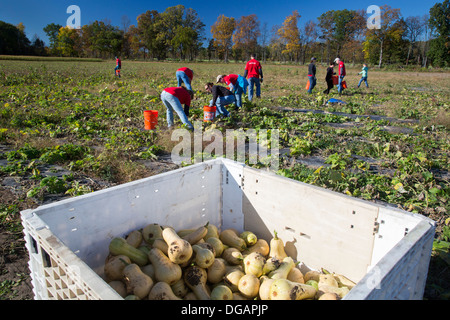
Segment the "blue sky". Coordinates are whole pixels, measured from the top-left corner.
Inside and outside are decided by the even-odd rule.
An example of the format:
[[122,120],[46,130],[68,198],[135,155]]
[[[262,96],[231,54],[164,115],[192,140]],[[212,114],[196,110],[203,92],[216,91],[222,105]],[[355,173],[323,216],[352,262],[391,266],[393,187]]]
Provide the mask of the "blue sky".
[[114,25],[120,27],[123,14],[129,17],[131,24],[136,24],[136,17],[148,10],[156,10],[162,13],[166,8],[180,4],[192,8],[197,12],[200,18],[205,25],[205,36],[210,38],[210,28],[220,14],[238,19],[242,16],[256,14],[261,25],[266,21],[269,31],[273,25],[281,25],[286,17],[296,9],[301,16],[299,26],[310,20],[315,20],[323,13],[330,10],[357,10],[361,9],[365,10],[371,5],[381,6],[387,4],[394,8],[400,8],[403,17],[414,16],[422,16],[429,13],[429,9],[436,3],[440,3],[444,1],[430,0],[395,0],[391,1],[383,0],[320,0],[297,0],[217,1],[191,0],[186,1],[158,0],[131,0],[127,1],[111,0],[43,0],[0,0],[0,20],[16,25],[21,22],[25,25],[25,32],[30,40],[36,35],[48,44],[48,39],[42,29],[49,23],[55,23],[65,26],[70,14],[66,13],[68,6],[73,5],[79,6],[81,10],[81,25],[87,24],[96,20],[100,21],[107,19]]

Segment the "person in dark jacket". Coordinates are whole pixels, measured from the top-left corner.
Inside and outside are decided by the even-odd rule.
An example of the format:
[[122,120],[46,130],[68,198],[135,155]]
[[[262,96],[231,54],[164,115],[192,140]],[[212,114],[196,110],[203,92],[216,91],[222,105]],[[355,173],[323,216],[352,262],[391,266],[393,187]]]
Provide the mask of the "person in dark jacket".
[[220,85],[215,85],[212,83],[205,83],[205,91],[212,93],[213,97],[209,104],[209,107],[216,106],[217,110],[217,113],[222,115],[226,117],[230,117],[230,113],[225,107],[225,106],[236,102],[235,95],[229,90],[225,87]]
[[315,62],[316,64],[316,59],[314,56],[312,59],[311,57],[311,62],[308,67],[308,76],[310,85],[308,91],[308,93],[312,94],[312,91],[316,84],[316,67]]
[[333,81],[333,75],[337,75],[336,74],[334,71],[334,62],[330,62],[329,66],[327,69],[325,80],[327,84],[327,89],[323,91],[323,93],[328,94],[333,87],[334,86]]

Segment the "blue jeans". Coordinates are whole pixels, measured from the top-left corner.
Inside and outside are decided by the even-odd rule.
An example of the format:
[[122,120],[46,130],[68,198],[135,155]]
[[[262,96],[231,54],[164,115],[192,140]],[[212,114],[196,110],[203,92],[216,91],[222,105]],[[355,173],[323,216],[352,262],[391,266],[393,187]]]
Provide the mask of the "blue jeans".
[[362,77],[359,82],[358,85],[358,89],[363,81],[364,81],[367,88],[369,87],[367,80],[367,77]]
[[164,90],[161,94],[161,99],[165,106],[166,106],[167,112],[166,111],[167,118],[167,122],[169,127],[173,126],[174,122],[173,110],[174,111],[178,114],[178,115],[183,124],[185,124],[188,128],[193,130],[194,128],[192,124],[188,119],[180,102],[178,98],[169,93],[165,91]]
[[342,93],[343,89],[342,84],[342,82],[345,76],[339,76],[338,88],[338,92],[341,93]]
[[312,93],[312,91],[316,84],[316,78],[313,76],[308,76],[309,80],[310,86],[308,90],[308,93]]
[[242,106],[242,98],[243,90],[238,84],[234,85],[230,83],[229,85],[230,91],[234,93],[236,105],[239,108],[243,107]]
[[192,89],[189,77],[182,71],[178,71],[176,72],[176,76],[178,83],[178,87],[180,87],[183,82],[186,86],[186,89],[192,91]]
[[253,77],[248,79],[249,84],[248,91],[248,97],[249,101],[252,101],[254,90],[255,85],[256,87],[256,97],[259,98],[261,94],[261,86],[260,79],[255,77]]
[[[226,96],[223,96],[225,97],[220,96],[217,98],[216,103],[217,112],[227,117],[229,116],[229,112],[228,111],[225,107],[227,105],[234,103],[236,100],[234,95],[230,95]],[[211,106],[212,106],[213,100],[211,100],[209,104]]]

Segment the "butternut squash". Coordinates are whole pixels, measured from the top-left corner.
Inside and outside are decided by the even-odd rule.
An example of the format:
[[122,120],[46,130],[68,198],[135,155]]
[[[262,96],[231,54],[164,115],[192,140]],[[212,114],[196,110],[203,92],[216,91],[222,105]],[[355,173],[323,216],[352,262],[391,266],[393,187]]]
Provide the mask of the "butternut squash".
[[240,238],[237,234],[235,230],[229,229],[225,229],[227,230],[224,230],[220,233],[219,238],[223,243],[231,247],[233,247],[237,249],[242,252],[243,251],[247,248],[247,246],[244,239]]
[[109,250],[112,255],[124,255],[130,258],[130,260],[140,266],[145,266],[148,262],[148,258],[146,254],[140,250],[134,247],[127,243],[126,239],[119,237],[115,237],[117,238],[112,239],[109,245]]
[[159,224],[155,223],[147,225],[143,228],[142,233],[144,239],[148,244],[152,245],[154,240],[160,238],[162,238],[162,228]]
[[248,247],[253,245],[256,244],[256,243],[258,239],[256,235],[252,232],[247,230],[245,231],[244,231],[239,235],[245,242],[247,246]]
[[339,287],[344,287],[344,286],[350,289],[350,290],[357,284],[346,277],[340,274],[335,274],[334,272],[333,276],[336,280],[338,284]]
[[215,257],[213,252],[209,249],[203,247],[199,245],[193,245],[192,248],[195,253],[195,256],[194,261],[196,265],[200,267],[205,269],[209,267],[213,264]]
[[163,238],[158,238],[153,241],[152,248],[157,248],[161,250],[165,255],[168,255],[168,246],[166,242]]
[[319,289],[317,293],[317,297],[319,298],[325,293],[333,293],[338,295],[341,299],[345,297],[345,296],[350,290],[346,287],[336,287],[331,285],[323,284],[321,286],[319,282]]
[[263,268],[263,274],[265,275],[275,270],[281,265],[282,261],[276,257],[272,257],[272,258],[267,259],[265,264]]
[[243,262],[244,264],[244,272],[247,274],[252,274],[256,276],[256,277],[260,277],[263,273],[263,269],[266,262],[266,260],[261,254],[257,252],[253,252],[244,258]]
[[136,248],[138,248],[141,244],[143,240],[143,238],[142,233],[138,230],[134,230],[130,232],[125,239],[126,239],[127,243]]
[[215,258],[213,263],[212,264],[212,265],[207,268],[207,278],[208,282],[214,284],[218,283],[223,280],[223,278],[225,275],[227,271],[225,263],[225,260],[221,258]]
[[274,236],[270,241],[270,248],[269,257],[276,257],[280,259],[284,259],[287,255],[284,248],[284,244],[282,239],[278,238],[278,235],[276,231],[274,231]]
[[224,281],[230,288],[230,289],[234,292],[240,291],[238,287],[240,278],[244,276],[246,274],[239,268],[233,268],[230,270],[228,270],[224,277]]
[[153,287],[149,293],[148,295],[148,299],[151,300],[182,300],[182,299],[176,296],[172,290],[169,284],[165,282],[157,282]]
[[271,285],[269,294],[270,300],[298,300],[311,299],[315,297],[316,293],[316,289],[313,287],[305,284],[297,283],[292,282],[286,279],[275,279]]
[[260,300],[270,300],[270,290],[271,284],[276,280],[272,279],[271,279],[267,276],[264,275],[260,277],[260,279],[259,296]]
[[258,239],[255,244],[249,247],[245,250],[243,251],[243,255],[247,255],[253,252],[258,252],[264,256],[265,257],[267,257],[269,255],[270,249],[269,245],[266,240],[262,239]]
[[304,274],[304,279],[305,283],[310,280],[315,280],[313,281],[319,282],[321,272],[314,270],[310,270]]
[[122,280],[123,278],[123,269],[124,269],[126,265],[131,264],[131,261],[129,257],[124,255],[119,255],[115,256],[109,255],[106,260],[104,267],[104,272],[105,276],[108,281],[118,280]]
[[178,236],[173,228],[168,227],[163,230],[162,235],[168,246],[168,256],[171,261],[177,264],[182,264],[186,262],[191,258],[193,251],[191,244],[187,241]]
[[253,274],[244,274],[239,280],[238,285],[238,289],[239,291],[244,297],[249,298],[255,298],[258,294],[260,286],[260,280]]
[[187,286],[195,293],[196,297],[200,300],[210,300],[210,293],[206,286],[207,278],[207,273],[205,269],[199,267],[194,265],[187,268],[184,274],[184,279]]
[[154,266],[152,264],[148,264],[142,267],[141,266],[141,271],[146,274],[153,279],[155,279],[155,273]]
[[211,292],[211,300],[233,300],[233,293],[229,287],[225,285],[219,285],[215,287],[214,287]]
[[205,241],[211,237],[219,238],[219,234],[220,234],[218,230],[217,226],[208,223],[207,228],[207,233],[204,237],[204,239]]
[[305,283],[304,278],[302,273],[297,267],[293,267],[289,273],[288,272],[287,279],[293,282],[301,283]]
[[153,280],[147,275],[143,273],[137,264],[129,264],[123,270],[125,282],[128,294],[132,294],[142,299],[147,297],[153,285]]
[[224,250],[224,246],[222,242],[219,238],[215,237],[208,237],[210,238],[206,239],[206,243],[207,243],[213,246],[215,253],[215,257],[220,257],[222,254]]
[[270,272],[268,276],[273,279],[287,279],[287,277],[290,271],[295,267],[295,263],[291,257],[288,257],[284,258],[280,266],[275,270],[271,272]]
[[125,285],[124,282],[117,280],[113,280],[115,281],[108,282],[108,286],[109,285],[123,298],[125,298],[127,295],[127,290]]
[[156,248],[152,248],[148,255],[149,259],[154,267],[155,277],[156,282],[166,282],[170,285],[174,284],[180,279],[182,275],[182,271],[180,266],[172,261],[160,250]]
[[222,258],[228,263],[232,265],[239,265],[243,262],[243,258],[244,259],[242,254],[237,248],[231,247],[226,249],[225,249],[222,254]]
[[184,281],[183,277],[181,277],[177,282],[170,286],[173,292],[177,297],[182,298],[189,292],[189,290]]
[[319,284],[319,289],[324,285],[335,287],[339,287],[337,280],[335,279],[333,275],[329,274],[320,274],[319,277],[318,286]]
[[205,237],[208,231],[207,227],[209,223],[208,223],[204,226],[202,226],[191,232],[181,238],[187,241],[192,245],[196,244],[199,241]]

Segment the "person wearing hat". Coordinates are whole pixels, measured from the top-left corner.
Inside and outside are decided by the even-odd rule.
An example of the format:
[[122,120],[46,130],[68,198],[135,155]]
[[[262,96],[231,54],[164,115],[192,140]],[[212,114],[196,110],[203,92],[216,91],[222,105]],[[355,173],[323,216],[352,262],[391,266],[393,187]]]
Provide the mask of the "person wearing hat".
[[186,87],[186,89],[192,91],[191,83],[194,75],[194,71],[186,67],[184,67],[179,69],[176,72],[176,76],[178,83],[178,87],[181,87],[181,84],[184,83]]
[[311,57],[311,62],[308,67],[308,76],[310,85],[309,86],[308,93],[311,94],[314,87],[315,87],[316,83],[316,67],[315,62],[316,64],[316,59],[314,56],[312,59]]
[[213,99],[209,102],[209,107],[216,106],[218,114],[222,115],[225,117],[230,117],[230,112],[224,107],[230,104],[235,103],[235,95],[230,91],[226,87],[218,85],[214,85],[213,83],[205,83],[205,91],[213,94]]
[[338,64],[338,80],[339,78],[338,86],[338,90],[339,94],[341,94],[343,90],[343,88],[342,84],[343,80],[346,75],[346,71],[344,62],[338,57],[334,61],[337,66]]
[[227,75],[218,75],[216,81],[216,83],[222,83],[228,85],[228,86],[230,90],[235,96],[236,102],[236,106],[239,108],[243,107],[242,106],[242,94],[246,91],[248,86],[248,82],[245,78],[240,75],[234,74],[231,74]]

